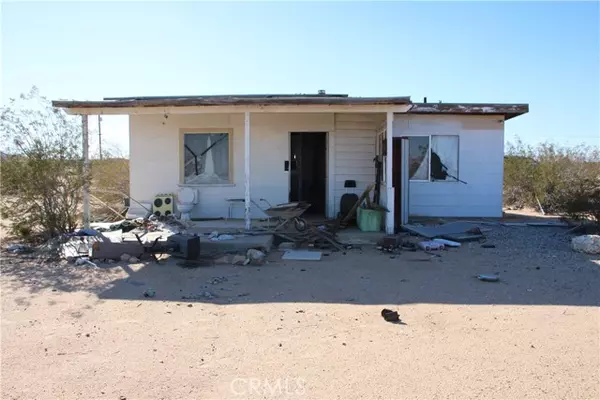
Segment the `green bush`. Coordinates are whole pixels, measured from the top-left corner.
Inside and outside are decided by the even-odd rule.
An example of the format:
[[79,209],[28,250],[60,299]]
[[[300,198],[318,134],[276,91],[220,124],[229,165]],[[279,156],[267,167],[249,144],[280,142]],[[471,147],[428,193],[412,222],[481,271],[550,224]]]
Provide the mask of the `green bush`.
[[536,146],[527,145],[518,139],[515,143],[508,143],[504,167],[504,197],[505,205],[518,208],[527,207],[538,208],[540,204],[545,212],[565,215],[573,218],[598,217],[600,213],[600,153],[598,148],[583,145],[572,147],[565,147],[550,143],[543,143]]

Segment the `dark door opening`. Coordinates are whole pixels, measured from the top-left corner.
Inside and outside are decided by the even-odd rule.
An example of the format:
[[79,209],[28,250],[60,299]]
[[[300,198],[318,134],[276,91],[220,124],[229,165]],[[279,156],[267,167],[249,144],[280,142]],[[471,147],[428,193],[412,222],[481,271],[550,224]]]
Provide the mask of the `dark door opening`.
[[307,210],[306,214],[313,214],[324,215],[326,207],[326,132],[320,132],[300,133],[294,132],[290,134],[290,187],[289,198],[290,202],[299,201],[303,201],[311,203],[311,207]]

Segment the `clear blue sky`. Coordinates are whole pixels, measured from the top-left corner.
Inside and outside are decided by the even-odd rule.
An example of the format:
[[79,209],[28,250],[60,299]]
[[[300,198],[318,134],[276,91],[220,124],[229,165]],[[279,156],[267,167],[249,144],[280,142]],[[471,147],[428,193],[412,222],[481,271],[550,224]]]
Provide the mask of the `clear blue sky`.
[[[530,113],[506,123],[507,139],[517,135],[529,143],[547,140],[568,144],[600,144],[600,59],[599,4],[595,2],[566,2],[371,3],[173,3],[2,3],[2,101],[15,96],[35,85],[49,98],[98,99],[107,96],[256,93],[315,93],[318,89],[359,96],[411,95],[415,102],[427,96],[429,101],[530,103]],[[126,118],[108,119],[104,130],[110,140],[128,149]]]

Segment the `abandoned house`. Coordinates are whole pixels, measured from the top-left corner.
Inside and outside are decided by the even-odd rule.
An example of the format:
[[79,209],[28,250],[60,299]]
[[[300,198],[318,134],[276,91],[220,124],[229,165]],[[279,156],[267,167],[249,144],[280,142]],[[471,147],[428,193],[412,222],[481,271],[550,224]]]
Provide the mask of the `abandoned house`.
[[[379,202],[390,210],[385,217],[385,230],[390,234],[411,215],[447,217],[498,217],[502,215],[504,139],[504,124],[510,119],[528,112],[527,104],[478,104],[412,103],[409,97],[356,97],[323,93],[310,95],[250,95],[110,98],[100,101],[54,100],[53,105],[64,109],[70,114],[93,115],[123,114],[129,116],[130,166],[130,194],[133,199],[151,204],[156,195],[162,193],[177,193],[186,188],[192,218],[230,217],[246,219],[246,226],[250,227],[250,219],[264,217],[258,205],[262,198],[273,204],[301,201],[311,202],[310,212],[333,219],[339,213],[341,196],[348,192],[361,194],[368,185],[379,181]],[[345,181],[355,181],[355,187],[345,187]],[[130,205],[135,212],[136,203]]]

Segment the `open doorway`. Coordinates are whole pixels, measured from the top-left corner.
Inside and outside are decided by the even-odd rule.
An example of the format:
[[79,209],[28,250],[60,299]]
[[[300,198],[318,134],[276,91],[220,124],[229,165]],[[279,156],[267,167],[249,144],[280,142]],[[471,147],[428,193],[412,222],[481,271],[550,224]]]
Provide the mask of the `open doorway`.
[[326,208],[326,175],[327,171],[326,162],[326,142],[327,134],[324,132],[292,132],[290,135],[290,185],[289,198],[290,202],[299,201],[309,202],[312,206],[307,210],[307,214],[318,215],[324,215]]

